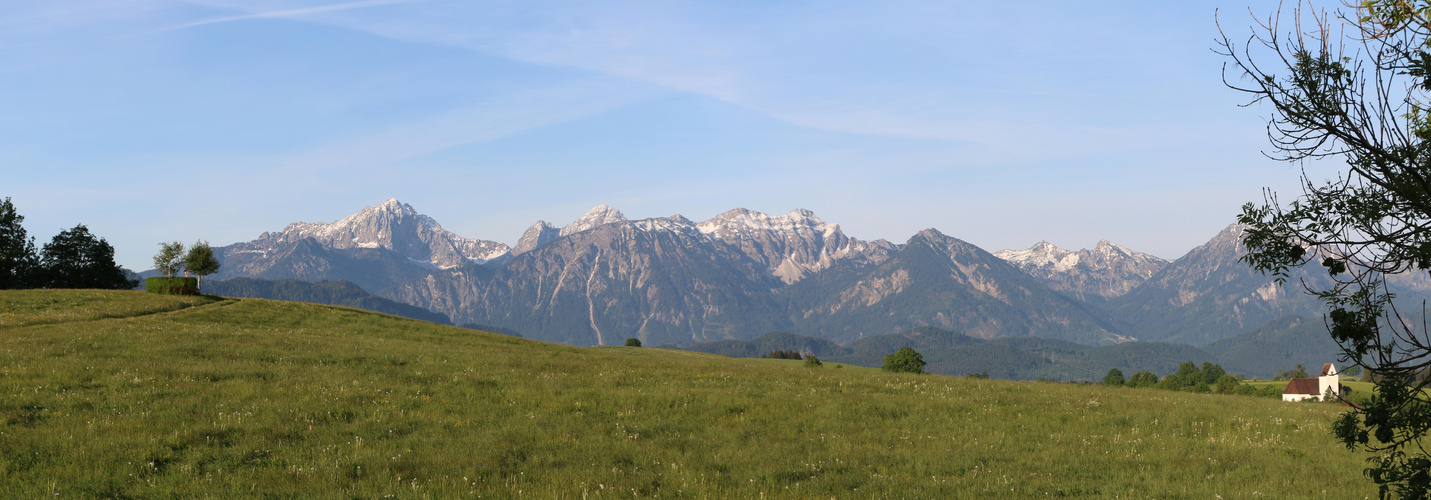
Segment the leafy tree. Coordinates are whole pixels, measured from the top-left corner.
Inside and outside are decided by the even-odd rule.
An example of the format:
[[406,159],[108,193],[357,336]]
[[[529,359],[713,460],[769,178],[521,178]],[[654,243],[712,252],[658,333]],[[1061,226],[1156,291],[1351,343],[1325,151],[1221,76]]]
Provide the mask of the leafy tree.
[[41,252],[41,265],[44,271],[46,288],[78,288],[129,289],[137,286],[137,282],[126,278],[124,271],[113,261],[114,249],[105,239],[94,237],[84,225],[80,224],[55,236],[50,243],[45,244]]
[[29,237],[21,224],[25,218],[18,214],[10,198],[6,197],[0,204],[0,289],[30,288],[38,285],[41,278],[39,274],[41,269],[39,256],[36,250],[34,237]]
[[922,355],[910,347],[906,346],[895,352],[885,356],[882,368],[884,371],[920,374],[924,373],[923,367],[926,365]]
[[625,342],[625,346],[630,347],[642,347],[641,341],[637,338],[628,338]]
[[1297,364],[1294,370],[1279,370],[1274,377],[1274,380],[1290,380],[1294,378],[1310,378],[1305,370],[1305,369],[1301,364]]
[[1165,390],[1179,390],[1186,385],[1177,374],[1170,374],[1163,377],[1161,381],[1157,384],[1157,388]]
[[1107,374],[1103,380],[1101,385],[1110,386],[1123,386],[1125,383],[1124,374],[1118,368],[1112,368]]
[[1225,370],[1219,365],[1208,362],[1204,362],[1201,368],[1200,373],[1202,382],[1211,385],[1216,384],[1221,377],[1226,374]]
[[1202,378],[1200,376],[1200,371],[1196,363],[1189,361],[1185,361],[1179,365],[1179,368],[1175,374],[1182,385],[1192,385]]
[[1248,250],[1244,262],[1285,282],[1293,269],[1313,262],[1324,268],[1301,284],[1328,306],[1328,327],[1347,360],[1377,372],[1377,392],[1369,402],[1344,414],[1333,428],[1338,438],[1350,448],[1362,447],[1376,456],[1366,474],[1381,487],[1381,496],[1431,497],[1431,460],[1421,442],[1431,428],[1431,400],[1423,390],[1427,381],[1412,382],[1410,375],[1431,366],[1431,339],[1423,322],[1399,310],[1386,277],[1431,270],[1431,108],[1426,101],[1431,84],[1431,0],[1361,0],[1349,3],[1356,11],[1304,15],[1299,5],[1284,28],[1281,11],[1256,24],[1249,38],[1221,36],[1219,52],[1228,58],[1223,79],[1270,113],[1268,131],[1273,158],[1296,163],[1329,157],[1346,167],[1331,180],[1309,179],[1303,169],[1301,195],[1285,205],[1269,190],[1262,204],[1246,204],[1238,221],[1247,225],[1242,242]]
[[1223,374],[1215,382],[1215,391],[1222,394],[1231,394],[1235,392],[1237,388],[1241,385],[1236,378],[1231,375]]
[[202,277],[216,273],[220,269],[220,264],[208,242],[200,240],[192,245],[182,261],[187,273],[192,272],[198,276],[198,288],[202,290]]
[[821,367],[823,363],[814,355],[810,355],[805,358],[804,366],[814,368]]
[[1158,384],[1158,379],[1157,375],[1147,371],[1141,371],[1136,373],[1128,380],[1127,385],[1137,388],[1153,387]]
[[174,277],[178,271],[183,265],[184,247],[182,243],[177,241],[169,243],[160,243],[161,250],[153,257],[153,263],[157,271],[169,277]]

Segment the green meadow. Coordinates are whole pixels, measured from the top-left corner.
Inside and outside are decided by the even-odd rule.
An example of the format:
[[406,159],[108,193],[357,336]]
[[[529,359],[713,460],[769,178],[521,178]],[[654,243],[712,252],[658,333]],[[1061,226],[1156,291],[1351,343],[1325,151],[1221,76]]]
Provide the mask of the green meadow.
[[893,374],[855,366],[810,368],[797,361],[734,359],[692,352],[626,347],[578,348],[443,326],[342,307],[250,299],[180,298],[128,291],[0,291],[0,489],[9,497],[112,498],[238,497],[401,498],[951,498],[959,497],[1250,498],[1364,498],[1377,492],[1362,474],[1366,456],[1335,443],[1328,428],[1342,407],[1326,404],[1290,404],[1264,398],[1089,386]]

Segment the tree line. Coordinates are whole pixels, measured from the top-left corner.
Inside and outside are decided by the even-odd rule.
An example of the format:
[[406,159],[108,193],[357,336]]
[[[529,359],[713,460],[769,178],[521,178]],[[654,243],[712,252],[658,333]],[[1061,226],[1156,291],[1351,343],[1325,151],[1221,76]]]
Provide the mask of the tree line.
[[0,289],[60,288],[132,289],[139,285],[137,281],[129,278],[124,270],[114,262],[114,248],[104,239],[92,234],[84,224],[79,224],[58,234],[37,250],[34,237],[29,236],[21,224],[25,218],[18,213],[10,198],[6,197],[0,204]]

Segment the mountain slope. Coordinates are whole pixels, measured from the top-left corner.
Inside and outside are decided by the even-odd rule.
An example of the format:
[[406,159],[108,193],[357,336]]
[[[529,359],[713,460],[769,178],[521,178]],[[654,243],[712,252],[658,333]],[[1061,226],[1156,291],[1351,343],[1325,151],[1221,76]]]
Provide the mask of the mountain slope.
[[1296,269],[1285,286],[1278,286],[1271,276],[1263,275],[1237,259],[1246,252],[1240,243],[1242,228],[1232,224],[1207,243],[1192,250],[1128,293],[1110,301],[1110,312],[1128,325],[1127,329],[1142,334],[1144,339],[1204,345],[1248,331],[1276,318],[1293,315],[1315,315],[1323,309],[1315,299],[1303,293],[1298,284],[1303,280],[1317,284],[1326,282],[1323,274],[1307,268]]
[[504,244],[492,241],[464,238],[445,230],[433,219],[393,198],[332,223],[294,223],[277,233],[265,233],[255,240],[216,248],[215,252],[222,265],[215,278],[254,277],[272,279],[347,280],[373,291],[416,278],[433,271],[467,265],[497,262],[509,257],[509,248]]
[[557,239],[518,256],[498,268],[468,267],[439,273],[383,292],[384,296],[447,314],[457,323],[475,323],[516,329],[529,338],[579,345],[618,345],[629,337],[640,338],[645,345],[678,344],[751,337],[788,326],[782,309],[769,292],[781,283],[754,262],[726,245],[715,244],[689,221],[679,217],[602,223]]
[[793,283],[828,268],[838,260],[851,259],[859,263],[880,263],[896,250],[895,246],[884,240],[866,242],[845,236],[837,224],[826,223],[807,210],[794,210],[783,216],[774,216],[737,207],[697,225],[700,231],[737,248],[747,256],[763,265],[786,284]]
[[206,281],[204,290],[206,294],[230,297],[259,298],[346,306],[442,324],[451,324],[450,319],[444,315],[406,304],[399,303],[370,294],[359,286],[349,281],[329,281],[311,282],[293,279],[269,280],[250,278],[235,278],[228,280]]
[[1111,321],[1102,313],[1050,289],[1008,263],[971,244],[929,229],[918,233],[883,263],[863,268],[847,265],[838,266],[779,291],[791,301],[794,332],[848,342],[867,336],[930,326],[961,331],[978,338],[1037,335],[1094,344],[1129,340],[1115,331]]
[[993,254],[1009,262],[1053,289],[1070,295],[1080,300],[1097,303],[1126,294],[1168,265],[1169,261],[1131,250],[1102,239],[1092,250],[1084,249],[1075,252],[1062,249],[1047,242],[1041,242],[1026,250],[1002,250]]

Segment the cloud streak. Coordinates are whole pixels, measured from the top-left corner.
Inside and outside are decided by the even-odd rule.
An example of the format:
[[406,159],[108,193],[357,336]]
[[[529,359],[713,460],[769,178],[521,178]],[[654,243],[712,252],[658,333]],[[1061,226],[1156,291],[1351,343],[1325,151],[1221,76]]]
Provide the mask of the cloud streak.
[[362,0],[353,2],[318,6],[267,11],[228,16],[217,17],[188,22],[152,31],[151,33],[159,33],[214,24],[261,19],[276,19],[293,18],[338,12],[347,10],[415,3],[425,0]]

